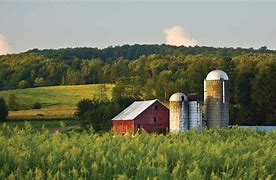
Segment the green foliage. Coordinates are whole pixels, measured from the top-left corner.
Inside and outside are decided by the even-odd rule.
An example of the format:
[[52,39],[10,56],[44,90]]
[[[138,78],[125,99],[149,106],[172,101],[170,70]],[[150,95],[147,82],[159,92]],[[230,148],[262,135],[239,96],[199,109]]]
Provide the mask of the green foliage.
[[46,85],[46,83],[43,77],[39,77],[41,78],[38,77],[36,78],[35,78],[33,86],[36,87],[42,87]]
[[34,131],[27,123],[24,129],[16,128],[12,128],[6,125],[2,126],[0,132],[0,150],[1,154],[0,159],[0,179],[6,179],[10,178],[17,179],[131,179],[276,179],[276,173],[275,166],[276,160],[274,148],[276,135],[276,131],[272,131],[268,133],[235,128],[229,130],[225,129],[205,130],[201,132],[191,131],[184,133],[162,135],[142,133],[134,136],[128,135],[123,136],[106,133],[100,135],[86,131],[79,133],[74,132],[62,133],[58,131],[53,133],[47,130]]
[[108,99],[108,90],[106,84],[99,84],[97,88],[98,88],[96,92],[95,93],[94,95],[93,93],[93,99],[97,99],[103,101],[107,101]]
[[266,47],[262,47],[259,49],[255,50],[252,48],[247,49],[239,48],[233,49],[235,48],[220,48],[208,47],[204,46],[200,47],[199,46],[191,47],[180,46],[180,47],[162,44],[163,45],[142,45],[137,44],[133,45],[125,45],[121,46],[109,47],[104,49],[90,48],[84,47],[86,48],[67,48],[55,50],[51,49],[47,49],[43,50],[33,49],[25,53],[36,54],[46,56],[49,58],[70,60],[75,58],[82,59],[92,59],[99,58],[107,62],[119,58],[123,58],[132,60],[138,58],[143,55],[160,54],[158,55],[177,54],[192,55],[201,54],[206,55],[229,56],[239,55],[249,53],[271,53],[276,51],[267,49]]
[[15,111],[15,110],[19,110],[20,109],[20,105],[19,107],[17,96],[16,98],[15,94],[10,94],[8,98],[8,105],[9,109]]
[[255,109],[255,111],[257,111],[259,115],[261,115],[266,116],[261,119],[267,119],[265,120],[269,123],[274,123],[276,119],[276,104],[275,100],[276,98],[276,67],[275,59],[269,59],[269,60],[258,63],[257,67],[256,68],[257,72],[255,80],[253,83],[253,88],[252,98]]
[[41,109],[41,105],[40,102],[35,102],[32,107],[32,109]]
[[5,102],[4,98],[0,97],[0,120],[2,120],[6,119],[6,118],[8,115],[8,108]]
[[21,80],[18,85],[18,88],[21,89],[22,89],[30,87],[30,86],[27,80]]
[[85,113],[88,111],[93,108],[93,101],[89,99],[83,99],[77,103],[77,109],[75,115],[80,118],[84,117]]
[[72,118],[54,118],[50,119],[46,118],[45,119],[41,118],[36,118],[38,119],[30,119],[32,120],[24,119],[8,119],[3,123],[0,124],[0,127],[4,127],[3,128],[7,126],[10,127],[22,129],[25,129],[26,123],[32,126],[32,129],[35,131],[39,131],[45,129],[47,129],[51,131],[52,132],[56,130],[58,130],[64,132],[74,129],[75,130],[82,130],[80,121],[78,121]]
[[104,99],[84,99],[78,102],[77,106],[77,110],[75,114],[82,122],[84,127],[87,127],[92,126],[92,127],[96,132],[103,131],[108,131],[111,129],[112,125],[111,119],[115,116],[126,107],[132,103],[136,99],[124,97],[119,99],[114,99],[111,101]]
[[108,131],[111,129],[112,125],[111,121],[112,117],[116,115],[119,111],[118,106],[115,105],[115,104],[99,102],[97,103],[94,102],[94,108],[93,108],[85,113],[83,119],[84,117],[85,123],[84,121],[84,126],[89,127],[90,124],[94,130],[97,132],[104,131]]
[[[229,76],[230,80],[230,123],[261,125],[259,124],[276,124],[275,119],[275,103],[271,102],[275,99],[274,94],[276,86],[275,77],[276,51],[270,50],[265,47],[262,47],[256,50],[252,49],[232,48],[192,47],[161,45],[125,45],[123,46],[109,47],[104,49],[90,48],[70,48],[54,50],[42,50],[34,49],[28,52],[19,54],[2,56],[0,58],[0,89],[8,89],[60,85],[70,85],[104,83],[112,83],[116,84],[113,90],[113,98],[118,99],[124,97],[131,97],[137,99],[150,99],[157,98],[164,102],[168,101],[171,94],[178,91],[186,93],[194,92],[198,93],[203,102],[203,81],[209,71],[216,69],[224,70]],[[98,90],[102,99],[106,99],[105,94],[105,87],[103,86]],[[97,95],[89,94],[97,97]]]

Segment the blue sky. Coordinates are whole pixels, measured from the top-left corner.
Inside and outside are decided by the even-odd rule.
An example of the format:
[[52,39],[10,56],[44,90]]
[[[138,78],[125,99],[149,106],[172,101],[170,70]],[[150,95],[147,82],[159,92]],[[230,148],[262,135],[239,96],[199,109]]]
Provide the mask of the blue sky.
[[14,53],[25,51],[34,48],[41,48],[82,47],[96,47],[103,48],[109,46],[128,44],[159,44],[163,43],[179,45],[192,45],[222,47],[249,47],[258,48],[264,45],[271,49],[276,49],[276,1],[260,0],[193,0],[171,0],[138,0],[78,0],[0,0],[0,51],[4,54],[9,52]]

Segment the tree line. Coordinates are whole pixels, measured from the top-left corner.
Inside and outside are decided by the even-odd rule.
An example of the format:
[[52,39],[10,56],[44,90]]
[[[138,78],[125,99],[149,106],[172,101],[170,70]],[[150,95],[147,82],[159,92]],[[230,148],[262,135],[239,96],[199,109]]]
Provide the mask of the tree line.
[[100,50],[95,48],[71,48],[56,50],[40,50],[34,49],[24,53],[12,55],[0,56],[0,89],[8,89],[34,87],[42,86],[105,83],[115,83],[116,85],[113,91],[113,98],[118,99],[125,97],[140,99],[148,99],[157,98],[166,103],[172,93],[179,91],[186,93],[194,92],[198,93],[203,101],[203,80],[209,72],[215,69],[219,69],[223,70],[228,74],[230,81],[230,119],[232,124],[276,124],[276,52],[263,47],[257,50],[252,49],[230,48],[196,47],[178,47],[163,45],[126,45],[118,47],[112,47]]
[[239,48],[218,48],[202,46],[201,47],[197,46],[193,47],[179,46],[180,47],[169,45],[164,44],[158,45],[141,45],[137,44],[133,45],[129,45],[125,45],[112,47],[112,46],[102,49],[86,47],[79,48],[79,47],[75,48],[51,49],[43,49],[45,50],[33,49],[26,52],[27,53],[34,53],[56,59],[61,59],[70,60],[75,58],[82,59],[92,59],[99,58],[106,62],[113,61],[114,59],[121,58],[132,60],[139,58],[142,55],[158,54],[161,55],[175,54],[192,55],[200,54],[209,55],[211,54],[221,56],[230,56],[239,55],[247,53],[275,53],[275,50],[270,50],[265,46],[261,47],[258,49],[248,48],[248,49],[237,47]]

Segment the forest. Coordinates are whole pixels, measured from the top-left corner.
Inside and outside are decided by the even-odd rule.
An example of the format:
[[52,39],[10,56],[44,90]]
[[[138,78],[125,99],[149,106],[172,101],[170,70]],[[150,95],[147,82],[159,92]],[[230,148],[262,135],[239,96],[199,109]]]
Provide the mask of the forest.
[[203,81],[209,71],[216,69],[220,69],[224,71],[228,74],[230,81],[230,124],[263,125],[276,125],[276,119],[276,51],[268,50],[265,46],[258,49],[200,47],[192,47],[161,45],[126,45],[122,46],[110,47],[104,49],[90,48],[45,49],[47,50],[32,49],[24,53],[0,56],[0,90],[60,85],[96,84],[99,83],[111,83],[115,84],[112,95],[114,99],[119,99],[122,97],[127,97],[137,99],[150,99],[157,98],[163,102],[167,102],[171,94],[178,91],[184,92],[186,94],[193,92],[199,93],[203,103]]

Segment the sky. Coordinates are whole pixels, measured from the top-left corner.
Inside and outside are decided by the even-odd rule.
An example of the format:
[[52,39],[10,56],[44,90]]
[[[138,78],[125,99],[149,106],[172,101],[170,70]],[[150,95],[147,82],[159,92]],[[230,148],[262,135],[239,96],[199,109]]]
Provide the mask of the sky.
[[276,0],[180,0],[0,0],[0,54],[15,53],[23,52],[35,48],[43,49],[48,48],[83,47],[95,47],[102,48],[119,45],[130,44],[160,44],[164,43],[173,45],[198,46],[259,48],[266,45],[269,49],[276,49]]

